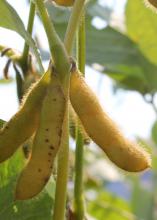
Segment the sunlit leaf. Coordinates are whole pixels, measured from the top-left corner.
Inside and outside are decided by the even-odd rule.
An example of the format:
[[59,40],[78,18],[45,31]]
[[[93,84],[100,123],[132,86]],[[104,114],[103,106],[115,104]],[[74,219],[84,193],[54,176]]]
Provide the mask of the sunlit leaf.
[[140,0],[132,1],[133,0],[129,0],[127,1],[126,10],[126,23],[128,34],[137,44],[144,54],[149,60],[155,64],[157,64],[157,43],[156,39],[157,33],[157,21],[156,23],[157,18],[157,14],[155,13],[147,7],[145,6],[144,1]]
[[29,33],[26,31],[23,23],[21,19],[13,7],[5,0],[1,0],[0,3],[0,7],[1,11],[0,16],[0,25],[1,27],[9,29],[16,32],[21,35],[30,46],[33,50],[39,65],[41,72],[43,72],[44,71],[40,57],[40,55],[34,41],[31,37]]

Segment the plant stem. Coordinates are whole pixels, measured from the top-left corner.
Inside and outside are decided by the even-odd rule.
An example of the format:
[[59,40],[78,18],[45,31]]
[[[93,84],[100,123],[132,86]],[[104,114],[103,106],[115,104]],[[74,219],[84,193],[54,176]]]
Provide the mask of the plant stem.
[[[84,140],[80,131],[79,127],[78,125],[77,132],[76,138],[77,136],[76,142],[75,161],[75,174],[74,193],[74,211],[76,219],[77,220],[83,220],[85,215],[84,201],[83,190],[83,169],[84,149]],[[85,51],[85,19],[84,12],[83,14],[78,31],[77,40],[77,54],[78,66],[80,70],[84,75],[85,72],[85,62],[86,58]]]
[[70,55],[72,50],[74,38],[75,38],[77,27],[78,27],[81,14],[82,11],[84,6],[85,0],[75,0],[75,1],[71,15],[69,21],[65,36],[64,43],[66,49],[68,54]]
[[80,20],[80,23],[77,34],[77,53],[78,67],[82,74],[85,75],[85,71],[86,57],[86,40],[85,23],[85,13],[83,10],[82,15],[82,16]]
[[54,26],[51,20],[44,4],[44,1],[42,0],[36,0],[36,4],[41,17],[48,40],[51,56],[54,62],[56,69],[59,74],[60,79],[66,90],[66,88],[69,80],[70,70],[69,72],[70,68],[69,59],[65,48],[63,44],[55,30]]
[[[27,72],[28,64],[29,46],[26,42],[25,40],[25,42],[22,55],[21,62],[21,68],[22,66],[24,77]],[[35,5],[31,0],[30,7],[29,16],[27,28],[27,32],[32,35],[34,21],[35,15]]]
[[74,191],[74,211],[76,220],[83,220],[84,218],[84,205],[83,188],[83,157],[84,151],[83,147],[84,145],[84,141],[81,133],[79,129],[77,129],[77,135],[75,156],[75,174]]

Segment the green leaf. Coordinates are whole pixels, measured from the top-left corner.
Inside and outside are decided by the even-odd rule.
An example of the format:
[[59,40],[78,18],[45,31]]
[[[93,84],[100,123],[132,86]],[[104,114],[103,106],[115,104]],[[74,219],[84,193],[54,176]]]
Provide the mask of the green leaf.
[[104,28],[106,29],[99,30],[94,27],[88,22],[87,31],[87,63],[92,66],[95,63],[99,64],[104,68],[103,72],[107,74],[118,82],[122,87],[138,91],[144,94],[152,91],[157,89],[157,77],[156,70],[157,66],[150,63],[143,55],[138,48],[138,45],[136,44],[125,35],[110,27]]
[[21,35],[33,50],[35,55],[41,72],[44,72],[44,68],[43,68],[39,52],[38,53],[38,48],[37,48],[35,43],[33,39],[31,38],[30,34],[26,31],[23,23],[21,19],[13,7],[5,0],[1,0],[0,3],[0,7],[1,11],[0,16],[0,25],[1,27],[9,29],[14,31]]
[[[14,193],[16,185],[17,178],[23,167],[25,162],[22,150],[18,150],[10,159],[0,165],[0,215],[0,219],[13,220],[50,220],[52,219],[52,215],[51,211],[53,206],[54,199],[54,192],[53,188],[54,186],[54,182],[49,181],[49,182],[44,190],[37,196],[33,199],[26,201],[15,201],[14,198]],[[52,191],[53,193],[51,193],[50,188],[51,187],[52,187]],[[47,192],[47,187],[49,190],[49,192]]]
[[89,214],[93,216],[98,220],[106,219],[109,220],[133,220],[134,218],[134,217],[131,213],[129,206],[129,204],[124,200],[113,195],[108,192],[101,191],[96,197],[97,198],[89,202],[88,206],[88,210]]
[[155,123],[153,125],[151,133],[152,137],[153,140],[156,145],[157,145],[157,121],[155,121]]
[[128,35],[135,41],[141,50],[148,59],[155,64],[157,64],[157,42],[156,38],[157,34],[157,14],[153,12],[148,8],[145,6],[144,1],[140,0],[132,1],[133,0],[129,0],[127,1],[126,10],[126,23]]

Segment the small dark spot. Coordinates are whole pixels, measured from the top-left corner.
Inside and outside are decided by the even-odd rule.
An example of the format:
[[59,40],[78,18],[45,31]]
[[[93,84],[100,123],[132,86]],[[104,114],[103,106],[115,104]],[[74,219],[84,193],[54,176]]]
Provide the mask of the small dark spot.
[[50,169],[54,168],[52,167],[54,166],[50,166]]
[[47,129],[44,130],[49,131],[48,127]]
[[7,129],[9,129],[9,126],[4,127]]
[[56,101],[56,98],[53,98],[53,101]]
[[51,160],[48,160],[48,162],[51,162]]
[[50,149],[53,150],[54,150],[54,149],[53,145],[50,145]]
[[50,156],[52,156],[52,153],[50,152],[47,154]]
[[41,169],[39,167],[38,172],[41,172]]
[[49,139],[44,139],[46,140],[44,141],[48,143],[49,141]]

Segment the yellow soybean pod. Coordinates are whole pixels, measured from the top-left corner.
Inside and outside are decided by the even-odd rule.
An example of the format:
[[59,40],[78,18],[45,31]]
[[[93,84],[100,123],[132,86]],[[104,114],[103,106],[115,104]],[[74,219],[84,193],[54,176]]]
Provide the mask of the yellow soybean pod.
[[43,98],[44,98],[48,83],[49,83],[50,79],[50,70],[49,70],[41,77],[42,78],[38,81],[30,88],[23,101],[18,112],[6,123],[4,124],[3,128],[0,129],[0,162],[2,162],[6,160],[16,151],[18,147],[30,137],[31,137],[34,132],[38,126],[39,120],[39,115],[41,108]]
[[36,195],[42,190],[49,179],[52,172],[53,164],[54,160],[59,148],[61,142],[62,132],[62,128],[64,117],[66,105],[66,100],[59,81],[54,75],[52,81],[48,88],[47,93],[44,99],[41,112],[39,126],[35,135],[32,148],[32,154],[26,166],[20,175],[17,183],[16,190],[16,199],[20,200],[24,200],[32,198]]
[[150,166],[150,158],[148,153],[144,151],[144,149],[136,144],[126,139],[119,130],[114,122],[103,110],[99,103],[99,102],[96,96],[86,83],[84,79],[81,75],[77,69],[76,71],[72,72],[71,76],[70,91],[70,97],[72,105],[74,109],[78,115],[87,133],[92,140],[107,154],[108,158],[120,168],[130,172],[136,172],[144,170]]
[[76,137],[76,133],[77,127],[78,125],[78,128],[83,138],[84,144],[89,145],[90,143],[90,139],[85,130],[86,129],[84,129],[82,124],[78,118],[78,117],[73,108],[70,103],[69,106],[69,131],[72,138],[75,139]]

